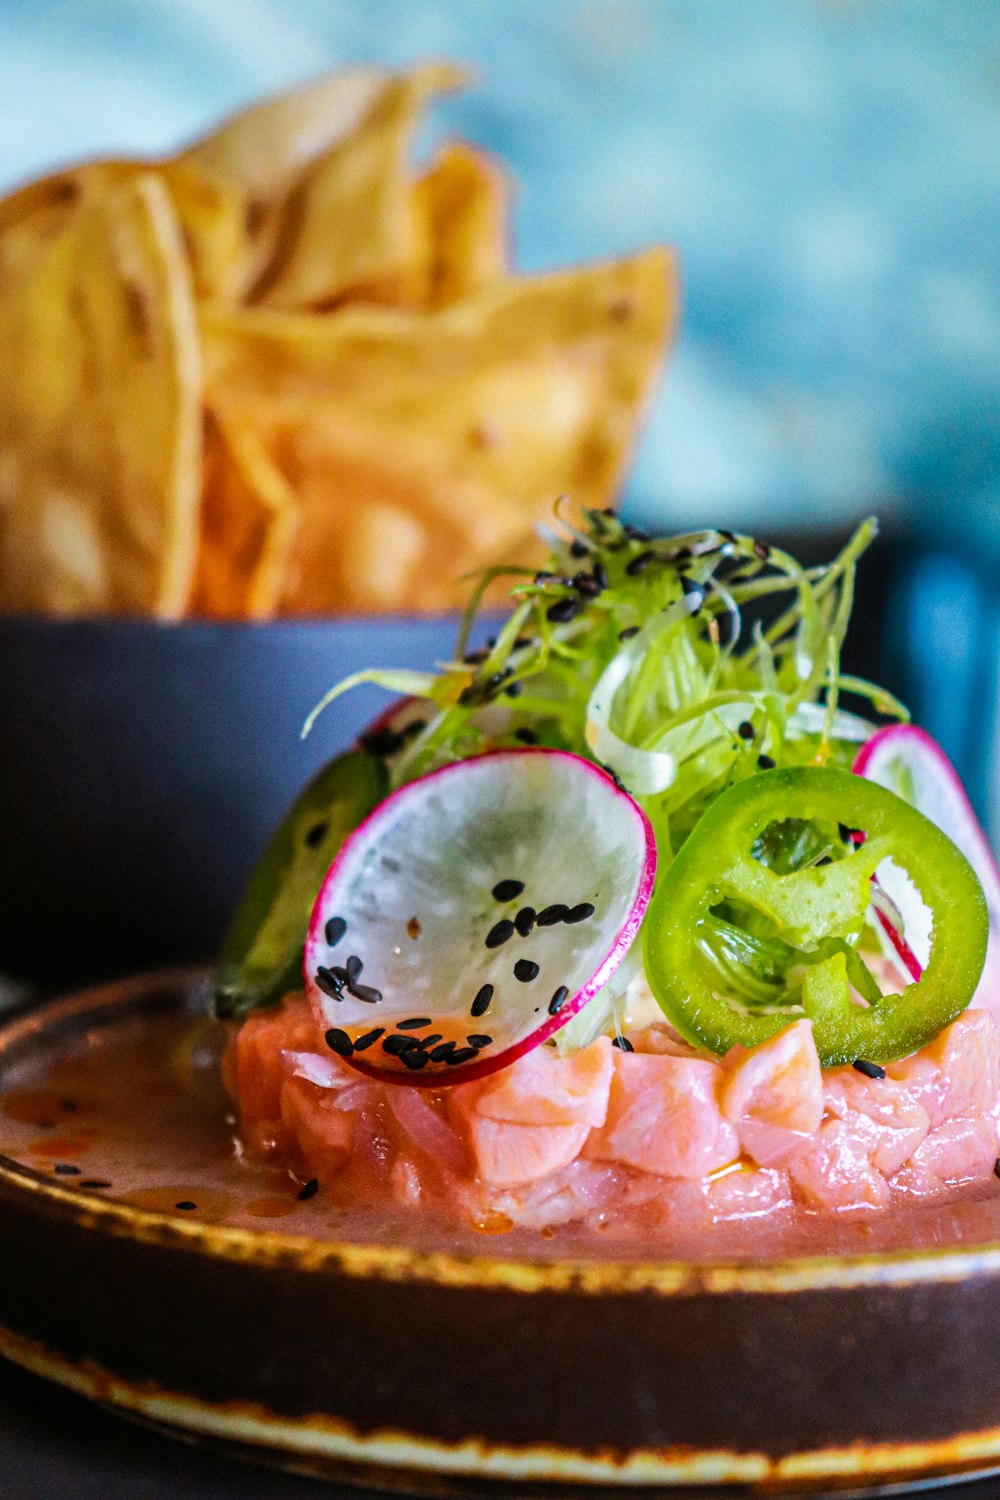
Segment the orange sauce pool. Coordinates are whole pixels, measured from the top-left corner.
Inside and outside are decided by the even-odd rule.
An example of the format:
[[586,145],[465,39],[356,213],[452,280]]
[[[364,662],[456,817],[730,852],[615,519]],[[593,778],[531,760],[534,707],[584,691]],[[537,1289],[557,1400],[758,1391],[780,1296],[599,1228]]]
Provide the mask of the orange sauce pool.
[[288,1235],[398,1244],[505,1257],[526,1253],[541,1261],[570,1256],[592,1259],[684,1258],[699,1261],[809,1253],[853,1253],[900,1248],[938,1248],[1000,1240],[1000,1183],[958,1191],[947,1200],[890,1210],[858,1222],[798,1215],[794,1222],[724,1223],[710,1233],[636,1242],[570,1227],[539,1233],[512,1227],[498,1215],[478,1226],[450,1226],[408,1208],[337,1208],[322,1185],[305,1184],[281,1168],[248,1160],[242,1150],[220,1075],[220,1057],[226,1034],[223,1025],[182,1016],[153,1015],[92,1028],[76,1038],[71,1047],[42,1046],[28,1059],[0,1071],[0,1153],[13,1162],[73,1192],[122,1201],[184,1219]]

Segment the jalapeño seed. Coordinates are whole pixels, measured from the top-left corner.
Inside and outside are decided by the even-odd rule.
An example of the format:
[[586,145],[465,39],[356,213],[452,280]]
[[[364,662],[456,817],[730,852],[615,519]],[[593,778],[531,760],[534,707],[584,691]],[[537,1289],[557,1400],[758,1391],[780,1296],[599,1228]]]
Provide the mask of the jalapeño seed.
[[471,1015],[478,1018],[487,1011],[494,995],[494,986],[487,982],[478,990],[471,1007]]
[[489,949],[497,948],[510,939],[515,930],[514,923],[508,919],[502,919],[495,924],[488,934],[485,940],[485,946]]
[[521,909],[514,918],[514,925],[518,934],[523,937],[529,936],[535,924],[536,916],[535,909],[529,906]]
[[563,903],[556,903],[545,908],[536,915],[536,924],[541,927],[556,925],[566,919],[570,908]]
[[333,916],[326,922],[324,932],[326,943],[332,947],[337,945],[345,935],[347,928],[347,921],[342,916]]
[[567,924],[575,924],[588,919],[594,914],[595,908],[593,904],[588,902],[584,902],[575,906],[569,910],[564,919]]
[[539,966],[536,962],[525,959],[519,959],[514,965],[514,975],[520,982],[525,983],[533,981],[539,973]]
[[504,903],[514,900],[524,892],[524,882],[513,879],[505,879],[498,882],[492,889],[491,894],[496,901]]
[[331,1028],[325,1034],[325,1040],[330,1049],[340,1056],[345,1058],[351,1056],[354,1050],[354,1045],[348,1034],[340,1028]]
[[374,1044],[384,1033],[384,1027],[378,1027],[366,1033],[354,1041],[354,1049],[356,1052],[365,1050]]
[[425,1017],[415,1017],[395,1022],[398,1031],[422,1029],[432,1024],[431,1018]]
[[554,993],[548,1005],[548,1011],[550,1015],[556,1015],[560,1011],[568,996],[569,991],[567,986],[561,985]]

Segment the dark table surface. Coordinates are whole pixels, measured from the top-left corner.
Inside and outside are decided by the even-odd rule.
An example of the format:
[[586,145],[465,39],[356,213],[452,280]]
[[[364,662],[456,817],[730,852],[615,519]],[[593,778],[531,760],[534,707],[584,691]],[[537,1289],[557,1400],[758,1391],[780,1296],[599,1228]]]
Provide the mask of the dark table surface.
[[[0,1360],[0,1500],[321,1500],[392,1500],[384,1491],[360,1490],[249,1465],[172,1439],[121,1418]],[[996,1500],[1000,1493],[1000,1476],[974,1482],[912,1491],[893,1486],[881,1493],[899,1500],[907,1496],[941,1495],[946,1500]],[[521,1500],[522,1490],[488,1485],[482,1494],[509,1494],[510,1500]],[[622,1496],[640,1500],[644,1491],[630,1488]],[[475,1485],[463,1486],[463,1495],[476,1495]],[[726,1491],[699,1492],[699,1496],[713,1493],[723,1500]],[[695,1499],[687,1490],[677,1500]],[[788,1491],[781,1491],[785,1500],[796,1500]],[[838,1500],[848,1500],[843,1490]]]

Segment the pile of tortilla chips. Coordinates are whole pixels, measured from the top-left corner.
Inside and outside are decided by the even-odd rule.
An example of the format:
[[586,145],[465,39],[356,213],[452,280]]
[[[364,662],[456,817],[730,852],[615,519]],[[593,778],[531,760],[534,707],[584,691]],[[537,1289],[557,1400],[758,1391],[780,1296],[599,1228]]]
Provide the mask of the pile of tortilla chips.
[[451,608],[458,576],[523,550],[559,494],[576,506],[607,506],[615,495],[672,326],[676,301],[671,260],[664,251],[541,276],[516,276],[509,260],[510,182],[501,166],[467,143],[447,143],[420,173],[410,165],[413,136],[431,99],[463,82],[453,66],[429,63],[403,75],[368,68],[339,74],[244,112],[170,160],[102,160],[59,172],[0,202],[0,610],[256,618],[287,614]]

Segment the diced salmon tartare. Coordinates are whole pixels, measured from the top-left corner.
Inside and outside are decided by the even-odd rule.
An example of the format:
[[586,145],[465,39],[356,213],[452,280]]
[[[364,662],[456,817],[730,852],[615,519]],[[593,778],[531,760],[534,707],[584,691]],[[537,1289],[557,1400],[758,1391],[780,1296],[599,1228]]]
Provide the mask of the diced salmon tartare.
[[923,1050],[870,1077],[849,1066],[821,1071],[809,1021],[803,1018],[753,1050],[735,1047],[721,1060],[698,1054],[657,1019],[627,1031],[628,1051],[605,1036],[573,1053],[542,1045],[488,1077],[435,1090],[371,1081],[331,1054],[306,999],[291,995],[276,1009],[253,1015],[234,1033],[227,1070],[245,1146],[253,1155],[293,1162],[304,1179],[319,1178],[331,1200],[341,1205],[389,1203],[412,1206],[472,1225],[502,1222],[543,1231],[567,1224],[651,1231],[666,1228],[677,1205],[698,1194],[710,1222],[748,1219],[782,1210],[860,1216],[988,1177],[1000,1151],[1000,1030],[988,1009],[968,1009]]

